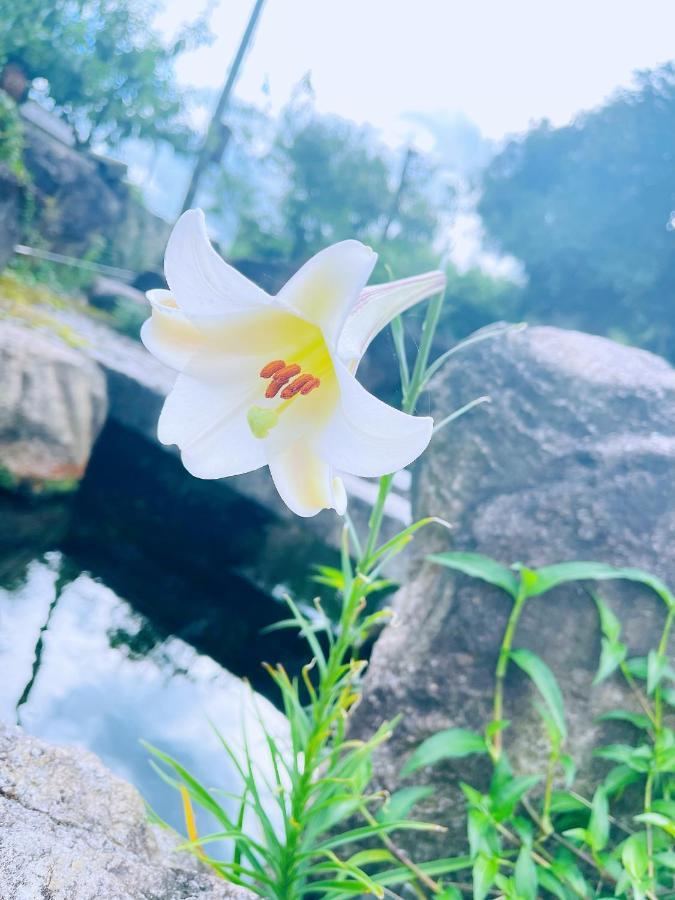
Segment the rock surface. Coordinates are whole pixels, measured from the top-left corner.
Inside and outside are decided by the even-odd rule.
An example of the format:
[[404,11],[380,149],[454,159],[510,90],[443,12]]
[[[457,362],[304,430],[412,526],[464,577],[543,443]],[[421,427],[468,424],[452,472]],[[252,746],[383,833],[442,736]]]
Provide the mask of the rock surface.
[[25,734],[20,728],[0,725],[0,899],[5,900],[228,900],[245,900],[253,895],[197,868],[192,858],[164,852],[153,828],[148,825],[143,802],[134,788],[111,774],[94,755],[82,750],[56,747]]
[[125,214],[127,189],[124,184],[110,180],[95,158],[69,147],[33,123],[24,120],[24,163],[31,179],[31,187],[36,203],[36,220],[33,224],[53,250],[79,257],[90,248],[94,239],[104,240],[122,221]]
[[84,473],[93,444],[104,422],[107,410],[107,398],[105,378],[96,364],[80,351],[47,334],[7,321],[0,321],[0,482],[3,487],[24,490],[34,494],[45,494],[66,491],[75,487]]
[[[675,586],[675,493],[675,371],[662,358],[597,337],[551,328],[539,327],[469,348],[432,386],[434,413],[439,417],[479,395],[490,394],[493,403],[477,409],[439,435],[421,461],[413,487],[415,516],[435,514],[453,523],[452,538],[440,530],[426,532],[425,553],[453,549],[483,552],[505,563],[520,561],[533,566],[580,558],[640,566]],[[391,741],[380,752],[376,775],[381,785],[392,787],[405,757],[423,739],[442,728],[457,726],[480,730],[489,718],[496,656],[511,602],[499,590],[417,559],[411,580],[395,597],[396,622],[378,639],[366,679],[364,697],[353,717],[353,730],[358,736],[372,733],[382,720],[403,712],[403,719]],[[586,592],[579,586],[560,588],[530,603],[517,630],[514,647],[526,647],[540,654],[556,672],[565,696],[570,746],[588,773],[590,749],[599,737],[594,715],[618,705],[633,706],[618,678],[591,689],[600,646],[595,608]],[[624,638],[632,655],[642,655],[658,641],[664,619],[664,604],[648,591],[632,584],[608,582],[600,590],[624,624]],[[484,781],[487,772],[477,757],[422,772],[414,780],[443,784],[420,812],[450,827],[450,835],[432,848],[443,853],[462,842],[464,823],[457,779]],[[546,745],[528,681],[511,671],[506,690],[506,716],[514,725],[504,733],[511,760],[519,770],[531,769]]]

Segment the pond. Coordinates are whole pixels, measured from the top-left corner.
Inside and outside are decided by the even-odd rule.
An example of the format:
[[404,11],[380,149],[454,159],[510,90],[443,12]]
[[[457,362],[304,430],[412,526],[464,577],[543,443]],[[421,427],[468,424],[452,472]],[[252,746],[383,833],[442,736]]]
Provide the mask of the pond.
[[[259,717],[275,734],[283,734],[285,720],[269,700],[252,690],[247,681],[267,692],[272,685],[260,666],[260,659],[281,660],[291,667],[299,662],[302,646],[292,633],[261,634],[262,627],[284,617],[284,605],[212,559],[195,559],[193,567],[173,547],[176,537],[167,524],[167,532],[143,536],[148,527],[143,508],[121,504],[120,473],[110,469],[111,447],[117,451],[120,435],[104,434],[79,493],[73,498],[35,503],[0,494],[0,716],[49,741],[82,746],[96,753],[116,773],[135,784],[156,812],[175,826],[183,824],[178,795],[153,773],[141,737],[175,757],[207,785],[232,790],[237,778],[209,722],[235,742],[245,722],[252,747],[261,746]],[[141,495],[139,482],[129,494]]]

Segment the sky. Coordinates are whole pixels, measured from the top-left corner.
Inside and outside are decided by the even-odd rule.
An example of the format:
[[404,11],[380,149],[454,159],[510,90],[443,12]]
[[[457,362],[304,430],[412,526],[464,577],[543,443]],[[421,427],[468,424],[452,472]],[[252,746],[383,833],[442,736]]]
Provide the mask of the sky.
[[[235,92],[239,98],[275,112],[284,105],[296,84],[310,71],[318,109],[374,125],[388,143],[396,145],[417,137],[405,114],[414,111],[432,114],[461,112],[475,122],[487,138],[500,139],[546,116],[555,124],[567,123],[578,111],[598,105],[620,85],[630,85],[633,70],[652,67],[675,57],[675,2],[671,0],[414,0],[266,0],[253,46],[246,60]],[[178,63],[179,79],[188,86],[217,88],[223,83],[254,0],[212,0],[211,27],[217,38],[212,45],[186,55]],[[185,0],[166,0],[156,23],[167,36],[204,9],[206,0],[187,9]]]

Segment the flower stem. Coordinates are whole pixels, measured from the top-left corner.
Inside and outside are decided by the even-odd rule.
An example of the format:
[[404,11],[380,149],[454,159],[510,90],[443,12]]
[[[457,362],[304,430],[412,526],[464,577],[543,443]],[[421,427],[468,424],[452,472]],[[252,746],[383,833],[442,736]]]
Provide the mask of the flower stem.
[[[508,665],[514,634],[527,596],[521,584],[511,611],[500,649],[495,674],[495,687],[493,709],[493,723],[497,723],[503,720],[503,706],[504,680]],[[491,757],[496,761],[501,757],[502,747],[502,731],[499,727],[492,738]]]

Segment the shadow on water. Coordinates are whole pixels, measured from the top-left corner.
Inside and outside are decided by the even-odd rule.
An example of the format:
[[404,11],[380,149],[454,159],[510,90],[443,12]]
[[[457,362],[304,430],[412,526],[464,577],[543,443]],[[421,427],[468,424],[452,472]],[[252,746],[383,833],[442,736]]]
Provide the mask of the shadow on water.
[[[252,747],[260,730],[258,715],[279,735],[284,731],[284,719],[263,696],[256,700],[242,678],[277,702],[260,660],[280,661],[296,671],[305,653],[301,642],[289,631],[261,634],[263,627],[284,617],[285,607],[274,595],[242,575],[260,550],[260,534],[266,529],[265,512],[235,496],[217,504],[207,486],[186,477],[177,460],[114,426],[107,428],[97,446],[86,478],[76,497],[37,504],[0,494],[0,715],[51,741],[81,745],[97,753],[114,771],[136,784],[159,814],[178,826],[181,819],[176,796],[151,771],[141,737],[179,758],[205,783],[232,790],[236,780],[208,720],[234,741],[246,721]],[[295,588],[311,593],[305,558],[296,558]]]

